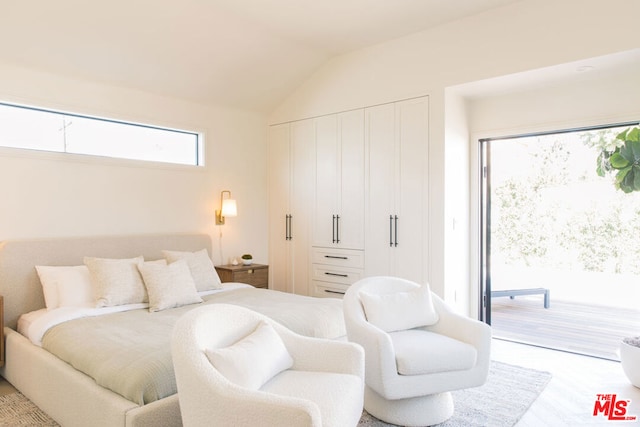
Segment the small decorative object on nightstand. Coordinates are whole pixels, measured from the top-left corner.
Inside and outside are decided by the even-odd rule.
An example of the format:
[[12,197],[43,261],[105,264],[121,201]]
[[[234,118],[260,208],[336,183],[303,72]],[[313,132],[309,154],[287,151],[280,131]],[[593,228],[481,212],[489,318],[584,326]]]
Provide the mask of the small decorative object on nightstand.
[[220,265],[215,267],[218,274],[222,282],[236,282],[249,284],[257,288],[268,288],[268,265],[258,264],[253,264],[251,265]]

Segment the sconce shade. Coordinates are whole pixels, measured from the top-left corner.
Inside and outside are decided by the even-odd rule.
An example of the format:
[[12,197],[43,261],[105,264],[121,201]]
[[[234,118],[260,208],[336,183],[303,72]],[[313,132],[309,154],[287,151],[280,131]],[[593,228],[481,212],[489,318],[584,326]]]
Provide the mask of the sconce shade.
[[[220,202],[220,210],[216,210],[216,225],[225,225],[225,217],[237,217],[237,207],[236,200],[230,198],[232,193],[228,190],[221,191]],[[225,193],[229,194],[227,199],[224,198]]]
[[236,217],[237,215],[237,209],[236,200],[234,199],[224,199],[222,205],[221,211],[221,215],[224,217]]

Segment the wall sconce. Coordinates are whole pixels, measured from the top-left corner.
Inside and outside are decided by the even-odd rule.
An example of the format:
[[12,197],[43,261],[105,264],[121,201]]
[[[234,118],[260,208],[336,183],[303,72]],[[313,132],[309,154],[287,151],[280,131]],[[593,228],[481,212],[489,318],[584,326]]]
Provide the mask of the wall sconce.
[[[231,198],[231,193],[228,189],[221,192],[220,203],[221,209],[215,211],[216,219],[216,225],[225,225],[225,217],[237,217],[237,209],[236,200]],[[228,193],[228,197],[224,198],[225,193]]]

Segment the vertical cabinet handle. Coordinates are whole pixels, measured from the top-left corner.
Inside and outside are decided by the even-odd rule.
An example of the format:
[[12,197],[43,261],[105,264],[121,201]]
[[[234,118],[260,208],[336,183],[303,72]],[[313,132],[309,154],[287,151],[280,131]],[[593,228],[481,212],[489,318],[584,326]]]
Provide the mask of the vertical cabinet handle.
[[396,215],[390,215],[389,218],[389,241],[390,247],[397,247],[398,245],[398,216]]
[[340,243],[340,237],[339,224],[340,216],[338,215],[332,215],[332,242],[335,243]]
[[393,247],[393,217],[391,214],[389,217],[389,243],[390,247]]
[[292,215],[286,213],[285,218],[285,240],[292,240],[292,231],[291,233],[292,227],[291,228],[292,223]]
[[285,240],[289,240],[289,216],[287,213],[285,216]]
[[395,234],[394,245],[396,248],[398,245],[398,217],[396,214],[394,218],[395,227],[394,234]]
[[292,219],[293,217],[290,213],[289,218],[289,240],[291,240],[293,239],[292,232]]
[[336,217],[334,214],[332,217],[332,243],[336,243]]

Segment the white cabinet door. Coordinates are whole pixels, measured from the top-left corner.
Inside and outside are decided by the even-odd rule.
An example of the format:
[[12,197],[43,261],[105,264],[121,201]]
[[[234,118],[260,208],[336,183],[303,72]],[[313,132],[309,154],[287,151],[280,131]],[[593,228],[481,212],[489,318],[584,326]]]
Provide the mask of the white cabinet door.
[[316,159],[315,202],[313,228],[313,245],[319,247],[333,247],[355,249],[364,249],[364,110],[354,110],[349,112],[319,117],[316,121]]
[[364,249],[364,218],[365,178],[364,166],[365,162],[364,119],[364,111],[361,109],[338,114],[340,129],[340,166],[339,213],[340,217],[337,222],[337,228],[338,245],[343,248],[356,249]]
[[330,115],[316,118],[315,158],[316,166],[314,217],[313,222],[313,246],[336,246],[336,217],[339,213],[338,202],[339,181],[338,158],[339,148],[337,115]]
[[427,190],[428,140],[428,103],[426,98],[417,99],[372,107],[365,110],[368,157],[368,171],[365,275],[393,275],[420,282],[426,278],[427,264],[427,208],[428,194]]
[[313,200],[314,152],[315,124],[312,119],[292,123],[290,144],[291,154],[291,192],[289,226],[290,230],[289,241],[291,254],[292,276],[293,281],[290,292],[302,295],[309,295],[310,241],[311,208]]
[[367,276],[392,275],[391,260],[393,241],[393,215],[395,211],[395,205],[394,200],[396,188],[395,176],[396,172],[395,115],[395,104],[387,104],[365,109],[368,157],[367,174],[368,187],[367,196],[365,270]]
[[270,127],[268,141],[268,211],[269,217],[268,221],[269,249],[269,288],[277,290],[291,292],[292,274],[289,252],[289,231],[290,167],[290,124],[283,124]]
[[289,124],[270,126],[268,151],[269,207],[269,284],[272,289],[305,295],[309,293],[309,256],[310,242],[309,235],[310,209],[313,191],[313,174],[314,124],[312,120],[308,120]]
[[426,98],[420,98],[396,103],[397,151],[398,166],[396,178],[397,182],[395,204],[398,217],[397,222],[397,232],[394,239],[394,272],[401,277],[421,283],[427,278],[428,264],[428,239],[427,228],[428,222],[428,177],[428,102]]

